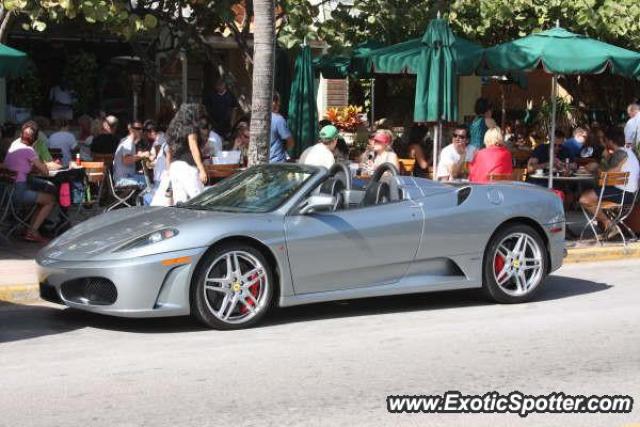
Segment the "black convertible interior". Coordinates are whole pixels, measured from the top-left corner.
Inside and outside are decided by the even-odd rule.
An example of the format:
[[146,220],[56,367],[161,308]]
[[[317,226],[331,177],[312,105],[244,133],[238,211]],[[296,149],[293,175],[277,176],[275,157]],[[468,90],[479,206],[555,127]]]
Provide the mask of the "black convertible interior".
[[397,201],[402,199],[402,192],[398,185],[397,180],[392,177],[399,175],[398,169],[392,164],[386,163],[378,167],[364,189],[357,189],[353,187],[352,179],[350,171],[347,165],[343,163],[336,163],[329,171],[329,176],[320,186],[319,193],[329,195],[335,198],[336,200],[333,210],[349,209],[367,207],[390,202]]

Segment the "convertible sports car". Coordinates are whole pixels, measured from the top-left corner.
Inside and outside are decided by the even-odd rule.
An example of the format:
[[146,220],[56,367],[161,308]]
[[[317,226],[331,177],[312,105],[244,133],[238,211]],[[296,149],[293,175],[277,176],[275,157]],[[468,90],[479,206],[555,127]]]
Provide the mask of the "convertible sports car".
[[500,183],[484,185],[446,184],[401,175],[388,163],[378,169],[364,190],[353,187],[348,167],[336,164],[331,170],[294,164],[256,166],[229,178],[186,203],[170,208],[132,208],[111,212],[81,223],[50,243],[37,255],[41,298],[73,308],[117,316],[141,317],[191,315],[215,329],[238,329],[257,324],[271,308],[327,301],[481,287],[491,299],[501,303],[530,301],[548,274],[561,266],[564,255],[565,216],[560,199],[547,189],[522,183]]

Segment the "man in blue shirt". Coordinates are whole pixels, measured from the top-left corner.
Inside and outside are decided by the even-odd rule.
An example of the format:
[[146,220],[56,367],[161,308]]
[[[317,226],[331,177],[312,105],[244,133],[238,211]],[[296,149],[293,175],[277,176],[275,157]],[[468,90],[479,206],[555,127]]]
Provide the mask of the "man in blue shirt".
[[570,152],[572,157],[574,158],[579,156],[587,137],[587,131],[581,127],[577,127],[573,133],[573,137],[568,139],[563,143],[563,147],[564,147]]
[[[531,175],[538,169],[548,169],[550,162],[549,143],[538,146],[533,152],[528,162],[528,171]],[[557,168],[568,159],[571,163],[575,158],[572,154],[572,152],[564,146],[563,142],[565,138],[565,134],[560,130],[556,130],[554,141],[555,146],[554,149],[555,162],[554,163],[556,168]]]
[[284,118],[279,112],[280,108],[280,95],[276,92],[273,97],[271,124],[270,139],[270,153],[269,162],[271,163],[286,162],[288,157],[286,150],[290,150],[295,144],[295,142]]

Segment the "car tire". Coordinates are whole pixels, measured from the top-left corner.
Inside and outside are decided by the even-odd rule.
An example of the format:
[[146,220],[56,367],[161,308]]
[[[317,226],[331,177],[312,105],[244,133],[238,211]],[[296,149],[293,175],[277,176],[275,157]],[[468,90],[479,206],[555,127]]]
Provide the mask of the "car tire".
[[483,291],[492,301],[508,304],[525,302],[531,300],[540,289],[549,270],[547,249],[539,233],[530,226],[523,224],[512,224],[498,230],[491,239],[485,251],[483,264]]
[[[260,322],[271,308],[273,300],[275,281],[272,269],[264,255],[253,246],[240,243],[226,243],[209,251],[199,263],[191,284],[190,301],[192,316],[210,328],[221,330],[229,330],[249,328]],[[227,272],[230,265],[231,273]]]

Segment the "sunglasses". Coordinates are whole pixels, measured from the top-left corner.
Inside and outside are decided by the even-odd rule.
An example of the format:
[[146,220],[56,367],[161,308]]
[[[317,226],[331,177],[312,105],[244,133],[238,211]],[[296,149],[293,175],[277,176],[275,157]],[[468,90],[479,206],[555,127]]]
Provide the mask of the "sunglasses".
[[465,139],[467,138],[467,135],[465,134],[454,133],[453,136],[454,138]]
[[144,129],[141,127],[132,127],[132,129],[137,131],[141,131]]

